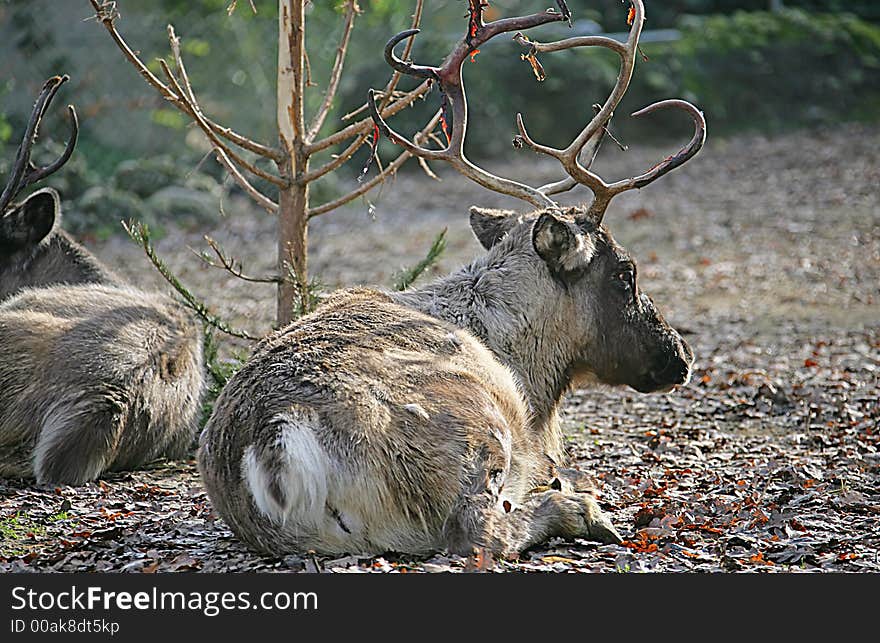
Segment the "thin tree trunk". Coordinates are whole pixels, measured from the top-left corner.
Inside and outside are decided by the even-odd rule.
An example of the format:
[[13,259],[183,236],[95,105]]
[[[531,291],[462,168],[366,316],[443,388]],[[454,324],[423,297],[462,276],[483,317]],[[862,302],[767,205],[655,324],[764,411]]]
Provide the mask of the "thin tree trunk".
[[[298,304],[302,313],[308,312],[309,304],[307,261],[308,221],[307,214],[309,185],[294,184],[289,188],[281,191],[278,214],[278,263],[280,274],[295,279],[292,283],[289,278],[279,283],[278,289],[276,323],[280,327],[289,323],[295,317],[295,310]],[[307,167],[307,158],[300,158],[301,171],[305,171]],[[297,165],[295,160],[291,165]]]
[[308,186],[297,184],[296,177],[307,170],[308,157],[303,154],[305,131],[303,103],[304,79],[304,64],[305,0],[279,0],[279,32],[277,100],[277,117],[280,143],[288,158],[282,172],[290,181],[289,187],[280,189],[278,219],[278,253],[277,262],[279,274],[284,277],[294,273],[296,282],[284,279],[278,285],[276,323],[279,327],[288,324],[293,318],[298,294],[303,312],[308,310],[307,231]]

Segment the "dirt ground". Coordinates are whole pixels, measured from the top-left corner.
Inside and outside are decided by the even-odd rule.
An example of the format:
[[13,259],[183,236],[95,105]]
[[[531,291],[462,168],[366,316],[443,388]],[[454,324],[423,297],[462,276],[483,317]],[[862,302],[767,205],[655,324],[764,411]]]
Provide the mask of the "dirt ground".
[[[391,553],[377,559],[354,556],[333,560],[302,553],[271,559],[249,552],[213,513],[191,462],[158,463],[149,470],[115,475],[80,488],[37,488],[24,481],[0,480],[0,571],[292,571],[373,572],[462,571],[476,567],[493,571],[880,572],[880,150],[880,126],[844,126],[831,130],[799,132],[771,139],[755,136],[726,140],[714,137],[696,160],[640,192],[623,195],[611,207],[606,223],[640,263],[641,285],[694,347],[697,362],[692,383],[672,393],[646,396],[624,389],[575,390],[565,401],[564,421],[573,462],[596,478],[601,502],[627,541],[621,546],[555,541],[514,561],[475,561],[441,555],[419,561]],[[390,285],[394,271],[421,258],[440,229],[448,227],[449,247],[434,272],[446,274],[480,252],[467,227],[467,208],[472,204],[521,207],[436,167],[444,180],[439,184],[414,171],[401,176],[373,198],[313,221],[311,269],[329,288],[354,284]],[[191,288],[231,323],[259,333],[269,329],[275,306],[271,288],[244,283],[202,264],[186,247],[204,248],[203,233],[218,239],[252,273],[270,272],[274,255],[272,219],[232,199],[222,207],[227,216],[209,230],[170,229],[156,247]],[[123,236],[90,246],[138,283],[164,288],[136,247]],[[606,177],[618,178],[647,168],[672,150],[634,146],[627,154],[607,148],[597,170]],[[533,182],[557,175],[554,166],[524,152],[513,162],[489,168]],[[567,200],[587,199],[582,191]]]

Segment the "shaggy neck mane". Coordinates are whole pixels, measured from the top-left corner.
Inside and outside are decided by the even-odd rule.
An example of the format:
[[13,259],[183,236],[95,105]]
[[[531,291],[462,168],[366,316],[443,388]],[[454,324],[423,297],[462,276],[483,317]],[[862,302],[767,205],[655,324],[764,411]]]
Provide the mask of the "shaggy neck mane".
[[460,270],[419,289],[393,295],[398,302],[471,331],[518,377],[533,415],[536,428],[556,430],[556,412],[562,397],[571,385],[571,367],[575,360],[575,351],[565,325],[566,315],[557,309],[547,310],[540,305],[545,298],[534,294],[548,292],[558,287],[552,280],[541,260],[530,253],[531,243],[518,238],[531,233],[527,226],[512,231],[486,254]]
[[0,298],[5,291],[9,295],[27,287],[36,287],[62,283],[69,284],[97,283],[107,285],[119,285],[123,283],[119,277],[75,241],[65,231],[57,230],[32,250],[30,254],[21,258],[3,271],[2,277],[6,283],[0,289]]

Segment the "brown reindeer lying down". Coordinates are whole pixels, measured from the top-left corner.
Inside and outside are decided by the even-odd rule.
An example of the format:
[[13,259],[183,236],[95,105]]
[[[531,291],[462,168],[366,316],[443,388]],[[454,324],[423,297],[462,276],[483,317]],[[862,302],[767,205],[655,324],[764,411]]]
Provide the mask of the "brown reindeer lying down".
[[603,228],[576,213],[544,214],[526,221],[475,212],[476,227],[513,226],[484,256],[456,274],[404,295],[357,289],[338,293],[317,311],[267,338],[222,393],[201,439],[199,462],[206,487],[217,510],[241,538],[263,551],[382,552],[426,552],[441,548],[462,552],[477,544],[508,554],[556,535],[615,542],[619,537],[589,494],[577,493],[577,477],[562,469],[564,456],[557,412],[563,394],[578,380],[628,384],[642,391],[665,390],[687,381],[692,355],[684,340],[664,322],[647,296],[638,292],[634,264]]
[[64,78],[53,77],[43,87],[8,184],[0,200],[0,404],[0,477],[35,477],[38,483],[79,484],[96,478],[107,471],[136,468],[159,457],[182,458],[195,439],[203,386],[202,342],[200,327],[185,309],[164,295],[137,290],[114,274],[60,228],[58,195],[51,189],[38,190],[18,205],[11,202],[19,190],[58,169],[72,152],[77,130],[74,110],[70,108],[74,132],[62,159],[43,169],[29,165],[30,149],[42,116]]
[[[578,160],[592,159],[610,115],[629,83],[644,12],[639,0],[627,45],[601,38],[579,43],[605,45],[620,53],[624,64],[612,96],[567,151],[542,148],[521,131],[521,143],[559,158],[571,178],[538,189],[487,174],[462,155],[466,116],[459,67],[476,47],[502,31],[564,18],[560,13],[482,24],[480,1],[471,1],[471,31],[440,68],[421,67],[398,60],[393,45],[414,32],[397,35],[386,48],[386,58],[399,71],[435,81],[451,107],[453,130],[446,150],[425,150],[388,128],[372,104],[377,128],[405,149],[426,159],[447,161],[485,187],[523,198],[540,208],[529,216],[473,208],[470,225],[488,253],[453,274],[409,293],[358,289],[339,292],[317,310],[266,338],[224,389],[201,436],[198,463],[212,503],[237,536],[259,550],[279,554],[292,551],[345,552],[471,552],[475,547],[510,556],[556,535],[619,543],[621,537],[581,483],[581,475],[566,468],[557,409],[572,386],[597,383],[630,386],[641,392],[667,391],[688,381],[693,358],[690,348],[639,289],[635,263],[601,223],[608,204],[616,194],[646,185],[691,158],[703,144],[706,124],[696,108],[682,101],[665,101],[642,112],[666,106],[684,109],[697,127],[690,145],[640,176],[608,185]],[[578,183],[588,185],[596,196],[590,208],[559,208],[548,196]]]

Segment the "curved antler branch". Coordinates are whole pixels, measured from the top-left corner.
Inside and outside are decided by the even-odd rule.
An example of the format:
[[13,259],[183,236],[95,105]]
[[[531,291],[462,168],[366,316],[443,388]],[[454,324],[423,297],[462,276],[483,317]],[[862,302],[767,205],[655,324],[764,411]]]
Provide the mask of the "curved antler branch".
[[399,145],[412,154],[428,160],[449,160],[448,148],[444,150],[433,150],[422,147],[394,130],[388,125],[379,112],[376,102],[375,91],[369,88],[367,101],[370,114],[374,122],[379,129],[381,134],[385,136],[394,143]]
[[[600,222],[612,198],[622,192],[643,187],[686,162],[700,150],[705,140],[705,121],[701,112],[691,104],[681,100],[662,101],[637,112],[632,116],[641,116],[659,109],[672,107],[682,109],[691,115],[695,124],[695,132],[691,141],[677,153],[640,175],[609,184],[588,168],[615,109],[627,90],[633,74],[644,17],[644,6],[642,0],[632,0],[631,27],[626,43],[599,36],[576,37],[550,43],[537,43],[518,33],[514,38],[520,45],[530,48],[528,57],[535,66],[535,55],[579,47],[598,46],[612,50],[620,56],[621,66],[617,80],[609,96],[590,121],[564,150],[539,144],[528,135],[521,115],[517,115],[518,143],[529,147],[534,151],[556,158],[562,165],[569,177],[541,187],[540,191],[547,195],[556,194],[570,189],[579,183],[589,188],[595,196],[590,208],[590,215]],[[589,161],[584,165],[580,160],[588,157]]]
[[679,99],[667,99],[648,106],[632,114],[633,117],[639,117],[661,109],[674,108],[681,109],[691,116],[694,122],[695,131],[690,141],[676,153],[666,158],[643,174],[611,184],[609,188],[615,195],[628,190],[643,188],[662,176],[679,167],[692,158],[702,149],[706,138],[706,122],[703,114],[697,107],[686,101]]
[[63,152],[55,161],[43,167],[37,167],[30,161],[31,151],[38,135],[40,123],[60,86],[69,80],[69,75],[51,77],[45,82],[35,103],[23,138],[19,146],[10,176],[0,198],[0,216],[4,212],[14,198],[24,188],[52,174],[65,164],[73,153],[78,137],[79,126],[75,108],[71,105],[67,105],[71,121],[71,134]]
[[62,167],[71,157],[76,145],[78,138],[79,126],[77,114],[73,105],[68,105],[67,107],[70,120],[70,134],[64,150],[58,159],[48,165],[41,168],[32,167],[27,177],[27,184],[32,184],[37,182],[50,175]]
[[420,29],[416,28],[403,31],[392,37],[386,44],[384,51],[384,57],[388,65],[397,72],[419,78],[439,80],[437,73],[437,68],[426,66],[417,65],[401,59],[395,55],[394,50],[397,44],[420,33]]

